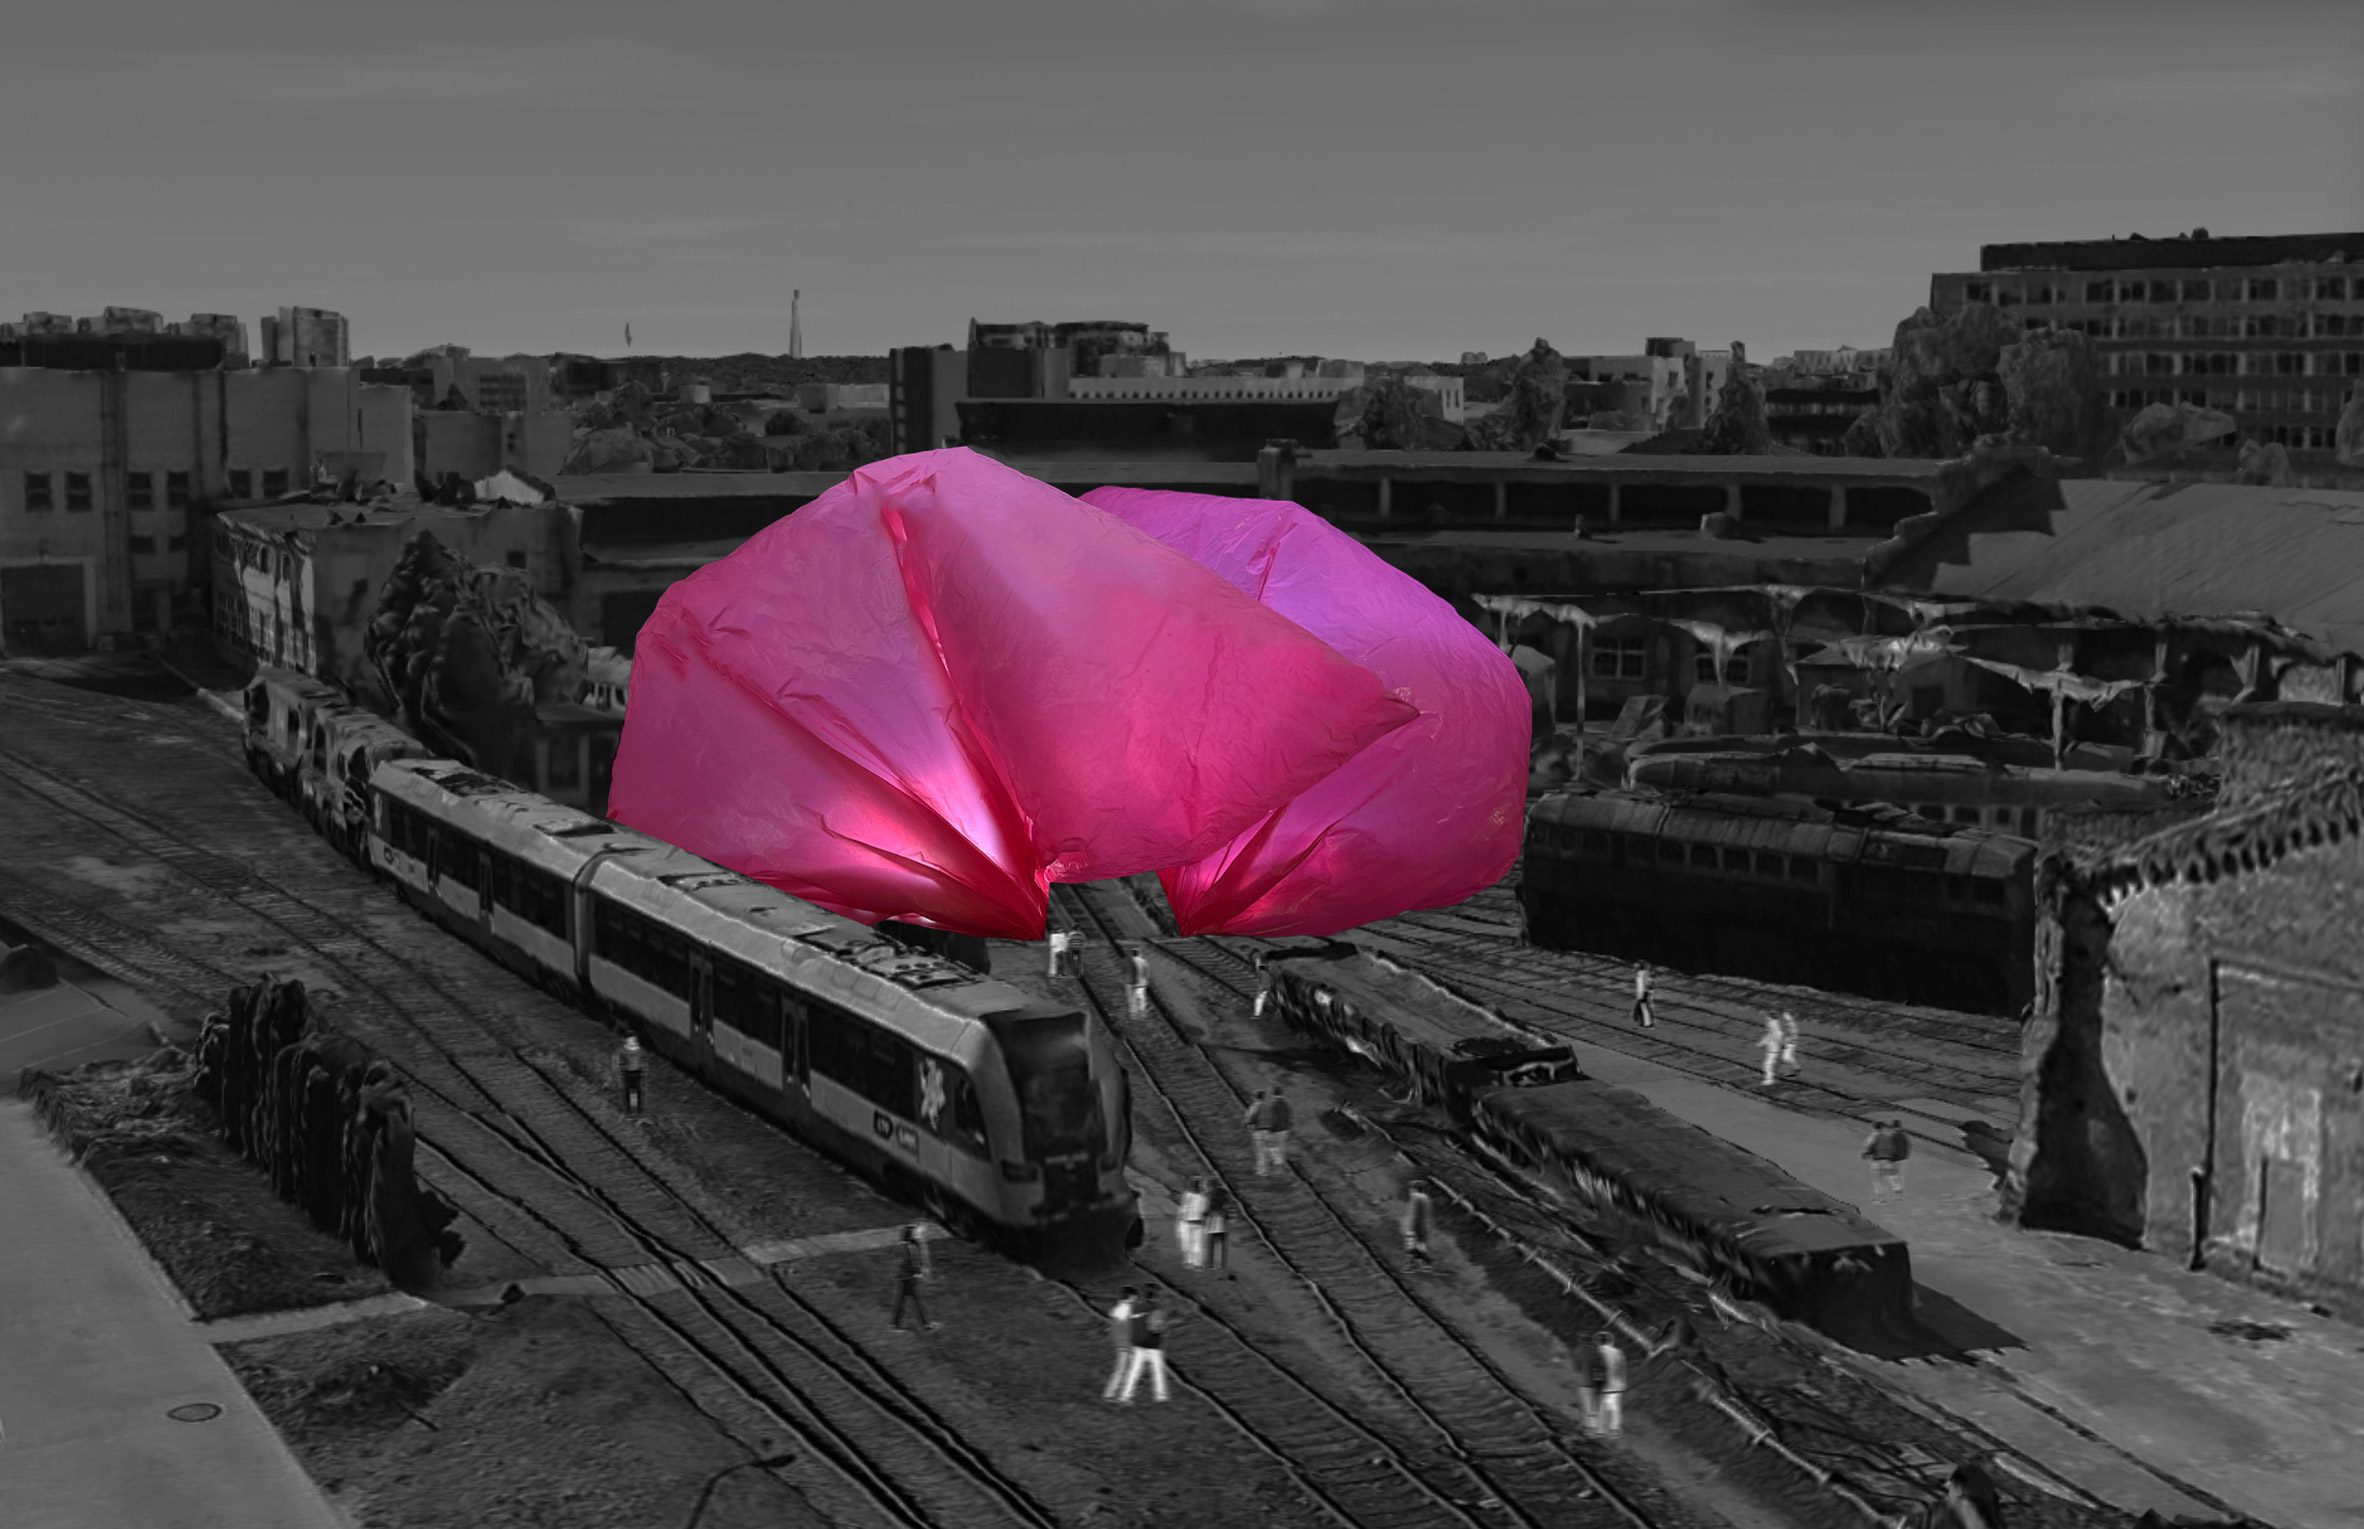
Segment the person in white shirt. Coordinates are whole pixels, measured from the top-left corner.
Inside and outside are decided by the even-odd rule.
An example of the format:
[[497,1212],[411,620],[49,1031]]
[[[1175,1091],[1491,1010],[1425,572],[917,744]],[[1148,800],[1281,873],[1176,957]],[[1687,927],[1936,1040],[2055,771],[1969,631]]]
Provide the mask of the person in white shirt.
[[1779,1017],[1783,1036],[1780,1060],[1782,1069],[1793,1075],[1801,1069],[1797,1054],[1800,1035],[1799,1026],[1794,1014],[1784,1010]]
[[1612,1438],[1621,1434],[1622,1412],[1622,1396],[1627,1384],[1625,1356],[1609,1330],[1603,1330],[1599,1335],[1595,1351],[1592,1378],[1597,1388],[1601,1431]]
[[1209,1205],[1208,1180],[1202,1176],[1194,1180],[1192,1186],[1180,1198],[1177,1211],[1176,1240],[1187,1266],[1196,1269],[1205,1266],[1204,1224]]
[[1772,1086],[1776,1081],[1776,1070],[1786,1040],[1779,1016],[1769,1013],[1765,1016],[1765,1027],[1759,1042],[1762,1059],[1761,1086]]
[[1654,1011],[1652,995],[1652,972],[1647,962],[1637,964],[1635,974],[1635,995],[1632,1015],[1640,1028],[1654,1027]]
[[1109,1313],[1115,1363],[1104,1388],[1103,1400],[1116,1401],[1130,1367],[1132,1354],[1131,1325],[1138,1299],[1137,1288],[1124,1287],[1120,1300]]
[[1048,943],[1049,976],[1056,978],[1064,975],[1066,964],[1067,946],[1069,937],[1066,930],[1054,929],[1049,932]]

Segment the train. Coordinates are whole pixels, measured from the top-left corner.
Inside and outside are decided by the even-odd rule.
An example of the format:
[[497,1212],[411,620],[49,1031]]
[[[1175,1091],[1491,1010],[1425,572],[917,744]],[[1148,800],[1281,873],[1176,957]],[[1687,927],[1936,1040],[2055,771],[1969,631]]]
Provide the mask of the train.
[[1589,1206],[1620,1234],[1638,1237],[1693,1275],[1851,1343],[1906,1330],[1912,1321],[1913,1286],[1908,1245],[1849,1205],[1795,1181],[1775,1165],[1661,1110],[1637,1093],[1587,1077],[1567,1045],[1519,1025],[1382,956],[1337,941],[1323,949],[1279,952],[1266,960],[1275,1010],[1289,1023],[1394,1075],[1417,1101],[1439,1107],[1464,1136]]
[[1638,745],[1627,758],[1625,785],[1662,791],[1769,797],[1799,802],[1890,803],[1925,819],[2037,839],[2055,809],[2103,807],[2130,809],[2163,805],[2175,798],[2180,783],[2172,777],[2098,769],[2065,769],[2014,763],[2002,758],[1927,749],[1875,751],[1854,756],[1823,743],[1792,738],[1772,741],[1723,739],[1715,750],[1697,746],[1710,740],[1674,740]]
[[[389,721],[336,686],[292,670],[259,669],[244,689],[248,765],[281,795],[313,817],[368,771],[353,775],[353,763],[364,758],[371,765],[399,754],[397,739],[407,740],[414,755],[466,758],[459,741],[430,723],[422,724],[423,738]],[[537,793],[567,805],[598,811],[607,802],[622,719],[577,703],[548,703],[535,707],[532,725],[512,736],[504,771]],[[346,751],[341,763],[329,758],[341,747]]]
[[2014,1014],[2024,1011],[2034,994],[2034,841],[1932,820],[1889,806],[1845,807],[1741,796],[1573,786],[1548,794],[1530,806],[1518,891],[1529,944],[1660,963],[1684,970],[1727,973],[1976,1012]]
[[302,781],[315,759],[344,761],[314,772],[340,793],[364,760],[358,829],[347,832],[343,797],[321,831],[417,910],[527,978],[628,1030],[720,1092],[920,1202],[962,1234],[1028,1239],[1051,1235],[1140,1237],[1134,1194],[1124,1172],[1132,1141],[1131,1089],[1105,1025],[1073,1004],[1045,1002],[930,952],[917,950],[662,842],[449,759],[426,757],[416,741],[367,729],[328,687],[279,674],[250,692],[248,754],[258,774]]

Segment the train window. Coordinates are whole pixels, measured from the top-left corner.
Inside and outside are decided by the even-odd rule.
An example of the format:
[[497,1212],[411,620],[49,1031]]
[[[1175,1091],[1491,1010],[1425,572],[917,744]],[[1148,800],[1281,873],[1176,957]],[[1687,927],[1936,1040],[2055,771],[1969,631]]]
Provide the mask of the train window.
[[1720,853],[1721,869],[1728,874],[1745,875],[1750,872],[1750,853],[1743,849],[1725,848]]
[[483,871],[479,849],[473,842],[449,829],[439,829],[436,834],[436,872],[439,878],[451,881],[470,890],[481,890],[483,886]]
[[1967,901],[1969,897],[1967,876],[1949,875],[1944,878],[1945,884],[1945,895],[1949,901]]
[[1771,852],[1758,852],[1754,860],[1754,872],[1757,876],[1772,879],[1779,879],[1783,872],[1783,855]]
[[2033,807],[2022,809],[2019,815],[2020,825],[2023,833],[2029,837],[2034,837],[2038,834],[2040,819],[2038,810]]
[[1812,882],[1819,880],[1817,864],[1811,857],[1791,856],[1788,860],[1788,874],[1791,881]]
[[1605,856],[1609,853],[1610,843],[1610,835],[1602,831],[1586,831],[1583,836],[1583,846],[1587,853],[1598,856]]
[[[987,1131],[975,1084],[967,1072],[955,1064],[930,1056],[923,1065],[923,1081],[920,1105],[922,1116],[944,1140],[979,1157],[988,1155]],[[926,1083],[930,1073],[942,1094],[932,1100]],[[935,1103],[936,1113],[928,1115],[931,1103]]]
[[1984,904],[1999,906],[2004,902],[2004,887],[2000,881],[1990,878],[1978,878],[1973,881],[1972,889],[1975,900]]
[[1976,825],[1982,822],[1982,812],[1976,806],[1957,806],[1953,813],[1953,821],[1963,824]]
[[758,1045],[775,1050],[783,1050],[785,1035],[783,992],[763,974],[738,962],[718,957],[712,967],[711,1007],[713,1020],[739,1032]]
[[913,1049],[901,1038],[838,1009],[826,1011],[810,1031],[811,1070],[833,1078],[879,1108],[908,1119],[916,1115]]
[[1693,868],[1715,869],[1717,865],[1717,852],[1714,846],[1694,844],[1689,847],[1688,857],[1689,863]]
[[494,903],[541,929],[562,936],[567,933],[565,885],[558,879],[497,852],[490,855],[491,893]]

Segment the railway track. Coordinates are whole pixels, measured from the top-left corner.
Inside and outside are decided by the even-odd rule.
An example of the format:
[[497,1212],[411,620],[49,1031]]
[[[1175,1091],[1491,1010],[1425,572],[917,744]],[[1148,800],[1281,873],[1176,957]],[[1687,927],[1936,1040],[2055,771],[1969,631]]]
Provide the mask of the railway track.
[[[1954,1144],[1964,1129],[1959,1110],[1984,1118],[1995,1134],[2006,1134],[2017,1107],[2016,1052],[2008,1072],[1999,1064],[1977,1072],[1933,1061],[1898,1066],[1879,1047],[1876,1035],[1851,1041],[1823,1024],[1819,995],[1807,990],[1753,992],[1749,1003],[1699,996],[1691,975],[1658,973],[1655,988],[1657,1025],[1644,1033],[1623,1020],[1632,966],[1621,962],[1554,961],[1552,953],[1371,926],[1349,937],[1379,952],[1410,961],[1475,1002],[1517,1005],[1514,1017],[1581,1044],[1599,1044],[1604,1027],[1619,1037],[1610,1047],[1696,1078],[1727,1086],[1752,1086],[1761,1076],[1753,1042],[1766,1012],[1788,1009],[1801,1018],[1811,1072],[1783,1083],[1786,1098],[1825,1096],[1824,1110],[1854,1119],[1877,1113],[1918,1117],[1932,1138]],[[1833,1079],[1834,1066],[1891,1085],[1892,1095],[1868,1095]],[[1951,1106],[1944,1114],[1908,1102],[1918,1096]]]
[[[592,1269],[663,1267],[664,1279],[607,1276],[643,1331],[634,1348],[743,1443],[750,1418],[797,1441],[828,1477],[796,1483],[824,1511],[948,1529],[995,1520],[1046,1526],[1058,1521],[1022,1483],[1000,1470],[855,1342],[838,1316],[738,1257],[732,1237],[641,1150],[544,1066],[502,1044],[470,1000],[364,930],[339,925],[271,877],[227,868],[165,823],[110,802],[18,751],[0,748],[0,782],[90,832],[123,842],[275,930],[350,984],[343,1010],[364,1021],[355,1028],[403,1071],[421,1105],[422,1138],[456,1202],[529,1256],[554,1254]],[[208,960],[192,960],[86,906],[70,910],[11,874],[0,884],[20,921],[101,968],[125,964],[150,983],[208,1005],[245,976]],[[735,1405],[713,1405],[717,1386]]]
[[[1598,1465],[1584,1458],[1492,1361],[1462,1337],[1311,1180],[1292,1170],[1277,1190],[1245,1171],[1248,1154],[1236,1125],[1245,1097],[1152,996],[1157,1017],[1138,1027],[1117,1024],[1117,929],[1086,889],[1055,888],[1078,927],[1097,929],[1111,949],[1088,951],[1082,987],[1131,1052],[1137,1075],[1159,1096],[1213,1176],[1222,1179],[1239,1218],[1328,1314],[1346,1351],[1356,1357],[1385,1393],[1392,1434],[1404,1448],[1419,1447],[1464,1483],[1454,1493],[1492,1503],[1514,1523],[1632,1528],[1685,1522],[1660,1488],[1627,1465]],[[1364,1522],[1426,1522],[1403,1514],[1400,1501],[1390,1516]],[[1192,1122],[1219,1122],[1220,1136],[1210,1136]]]

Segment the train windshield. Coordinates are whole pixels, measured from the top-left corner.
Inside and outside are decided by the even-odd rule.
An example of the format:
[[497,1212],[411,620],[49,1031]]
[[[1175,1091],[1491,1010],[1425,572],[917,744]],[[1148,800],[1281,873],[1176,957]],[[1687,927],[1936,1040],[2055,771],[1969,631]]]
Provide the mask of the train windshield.
[[991,1017],[989,1024],[1003,1050],[1022,1118],[1026,1156],[1031,1159],[1094,1151],[1100,1146],[1101,1120],[1084,1020],[1081,1014],[1033,1015],[1014,1013]]

